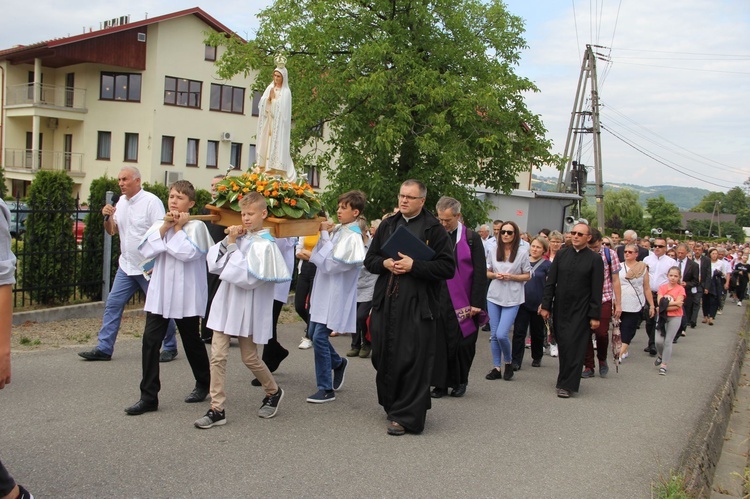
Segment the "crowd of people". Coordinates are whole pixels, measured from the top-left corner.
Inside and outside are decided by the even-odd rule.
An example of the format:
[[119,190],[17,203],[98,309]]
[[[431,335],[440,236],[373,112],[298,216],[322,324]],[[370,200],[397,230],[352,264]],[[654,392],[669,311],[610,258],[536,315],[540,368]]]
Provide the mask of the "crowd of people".
[[[296,256],[298,275],[294,304],[306,327],[299,349],[312,348],[316,390],[305,401],[314,404],[333,402],[342,387],[350,358],[370,358],[376,372],[377,397],[387,416],[388,434],[422,433],[433,398],[465,396],[480,330],[488,330],[492,363],[485,379],[511,381],[522,366],[528,348],[532,367],[541,367],[545,353],[560,360],[555,394],[566,399],[579,391],[581,379],[607,375],[611,323],[620,327],[622,344],[618,361],[627,360],[635,333],[643,326],[649,341],[645,351],[653,357],[659,374],[666,376],[674,344],[696,326],[702,310],[703,324],[713,325],[730,295],[740,307],[747,291],[750,246],[679,241],[659,236],[640,239],[633,230],[606,235],[582,222],[564,232],[544,229],[532,236],[511,220],[481,224],[475,232],[464,224],[459,200],[441,196],[433,213],[425,207],[427,187],[416,179],[402,183],[395,212],[368,224],[363,217],[366,195],[356,190],[339,196],[336,223],[324,218],[316,235],[276,240],[262,224],[268,213],[264,197],[254,192],[240,200],[242,224],[226,228],[190,219],[188,212],[195,202],[195,188],[184,180],[171,185],[167,210],[141,189],[138,169],[126,165],[117,176],[123,196],[102,209],[106,231],[122,235],[120,267],[106,305],[98,346],[79,355],[89,361],[111,360],[124,301],[139,288],[145,290],[147,319],[143,339],[143,369],[139,400],[124,411],[131,416],[158,410],[159,365],[176,357],[175,323],[179,332],[195,383],[184,402],[195,403],[210,399],[211,407],[194,425],[203,429],[226,424],[225,374],[230,341],[238,341],[243,362],[253,374],[252,384],[263,388],[264,394],[258,417],[274,418],[285,393],[272,375],[290,353],[278,342],[276,328],[281,308],[288,299]],[[337,334],[351,334],[350,351],[340,356],[329,339]]]

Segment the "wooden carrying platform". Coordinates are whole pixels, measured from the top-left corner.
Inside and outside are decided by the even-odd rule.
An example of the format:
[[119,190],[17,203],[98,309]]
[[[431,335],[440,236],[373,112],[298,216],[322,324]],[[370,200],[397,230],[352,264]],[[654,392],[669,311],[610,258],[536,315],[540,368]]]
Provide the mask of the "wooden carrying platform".
[[[311,219],[296,219],[278,218],[270,216],[264,220],[264,227],[269,228],[273,237],[280,238],[307,236],[318,234],[322,218],[318,217]],[[241,214],[235,211],[206,204],[205,208],[211,211],[211,213],[221,217],[213,223],[224,226],[242,225]]]

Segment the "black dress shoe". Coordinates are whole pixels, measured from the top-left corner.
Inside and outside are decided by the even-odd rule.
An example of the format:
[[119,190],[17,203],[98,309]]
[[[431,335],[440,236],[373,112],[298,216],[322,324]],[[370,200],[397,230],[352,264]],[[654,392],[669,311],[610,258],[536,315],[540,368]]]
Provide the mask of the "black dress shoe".
[[92,361],[111,361],[111,355],[106,354],[102,352],[97,348],[87,351],[79,352],[79,356],[87,360]]
[[447,392],[443,389],[435,387],[430,393],[431,398],[442,398],[446,393]]
[[158,407],[158,403],[148,403],[142,400],[140,400],[133,405],[125,409],[125,412],[129,415],[140,415],[149,412],[157,411]]
[[466,393],[467,385],[468,384],[462,383],[455,388],[451,390],[450,396],[455,397],[461,397]]
[[654,348],[653,348],[649,350],[649,355],[654,356],[658,355],[657,354],[657,350]]
[[261,382],[256,378],[255,378],[251,381],[251,385],[257,387],[258,387],[262,386]]
[[185,403],[196,403],[204,401],[208,395],[209,391],[207,388],[195,387],[191,393],[185,398]]
[[541,359],[534,359],[532,362],[531,366],[534,367],[540,367],[541,365]]

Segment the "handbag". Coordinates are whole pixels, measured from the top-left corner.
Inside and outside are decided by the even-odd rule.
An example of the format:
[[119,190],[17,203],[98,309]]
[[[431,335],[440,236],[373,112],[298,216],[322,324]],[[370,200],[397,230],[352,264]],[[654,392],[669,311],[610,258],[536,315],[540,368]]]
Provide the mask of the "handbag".
[[633,288],[640,305],[641,305],[641,310],[640,312],[642,320],[646,321],[650,319],[649,315],[650,309],[650,305],[649,307],[647,300],[646,303],[641,303],[641,301],[636,288],[629,279],[625,279]]

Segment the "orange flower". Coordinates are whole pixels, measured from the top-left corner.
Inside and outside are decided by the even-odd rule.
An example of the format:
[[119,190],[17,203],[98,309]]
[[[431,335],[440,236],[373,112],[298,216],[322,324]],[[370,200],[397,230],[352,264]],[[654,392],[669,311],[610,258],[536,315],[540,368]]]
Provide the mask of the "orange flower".
[[258,175],[256,174],[252,174],[248,176],[251,181],[254,181],[258,179]]
[[239,194],[237,198],[239,200],[241,200],[243,198],[243,194]]
[[237,191],[240,189],[238,185],[236,184],[232,184],[232,190],[236,192]]
[[259,185],[256,189],[256,191],[260,193],[261,192],[263,192],[263,188],[260,186]]
[[297,202],[297,200],[295,199],[291,199],[290,201],[290,205],[292,206],[296,206]]
[[282,201],[286,204],[290,204],[290,200],[287,198],[286,198]]
[[275,190],[271,192],[271,196],[274,197],[278,196],[278,192],[279,191]]
[[279,188],[279,184],[276,180],[272,185],[274,189],[278,189]]
[[245,193],[249,192],[250,189],[247,187],[245,187],[241,190]]
[[263,193],[263,194],[265,197],[269,197],[270,193],[270,191],[266,190]]
[[219,191],[223,191],[222,192],[227,190],[227,187],[223,185],[221,185],[217,187],[218,192]]

